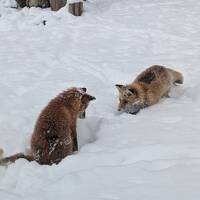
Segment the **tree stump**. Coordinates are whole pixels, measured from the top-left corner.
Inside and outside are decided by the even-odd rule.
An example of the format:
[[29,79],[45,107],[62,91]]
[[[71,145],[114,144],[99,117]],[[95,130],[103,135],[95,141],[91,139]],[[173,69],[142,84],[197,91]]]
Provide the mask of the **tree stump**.
[[83,2],[74,2],[76,3],[71,3],[69,4],[69,8],[68,8],[70,13],[75,16],[81,16],[83,11]]
[[52,11],[56,11],[65,6],[67,2],[67,0],[50,0],[50,6]]
[[50,7],[50,3],[49,0],[26,0],[26,5],[29,7],[38,7],[45,8]]
[[22,8],[26,6],[26,0],[16,0],[18,6]]

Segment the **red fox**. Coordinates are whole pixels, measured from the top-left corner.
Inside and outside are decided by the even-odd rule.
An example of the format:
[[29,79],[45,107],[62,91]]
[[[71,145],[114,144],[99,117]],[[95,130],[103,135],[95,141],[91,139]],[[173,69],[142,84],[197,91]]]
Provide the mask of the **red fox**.
[[89,102],[96,99],[96,98],[86,93],[86,88],[73,88],[63,92],[53,99],[49,103],[44,109],[41,113],[37,121],[32,135],[31,142],[31,151],[30,155],[26,155],[22,153],[19,153],[9,157],[1,158],[0,161],[0,165],[5,165],[11,162],[15,162],[18,158],[24,158],[30,161],[36,161],[40,164],[44,164],[48,165],[57,164],[64,158],[69,155],[78,150],[77,134],[76,129],[76,122],[78,117],[85,118],[85,111],[88,106]]
[[165,67],[157,65],[155,65],[150,67],[143,72],[137,76],[133,83],[126,85],[121,85],[117,84],[116,86],[119,92],[119,100],[118,111],[124,111],[131,114],[137,114],[140,110],[141,109],[151,105],[155,104],[163,97],[169,97],[169,92],[172,86],[177,83],[179,84],[183,84],[183,77],[181,73]]

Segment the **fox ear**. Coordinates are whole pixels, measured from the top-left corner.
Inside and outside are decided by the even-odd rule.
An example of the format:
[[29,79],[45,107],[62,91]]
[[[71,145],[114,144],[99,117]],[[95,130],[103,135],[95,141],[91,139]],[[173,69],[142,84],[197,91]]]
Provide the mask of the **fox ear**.
[[123,86],[124,85],[118,84],[114,85],[118,88],[122,88]]
[[117,84],[115,85],[118,90],[121,91],[125,88],[125,86],[120,84]]
[[89,101],[97,100],[96,99],[96,97],[89,95],[88,96]]
[[137,90],[133,88],[129,88],[128,90],[130,94],[135,95],[139,94],[138,93]]
[[81,102],[85,102],[85,103],[93,100],[97,100],[96,99],[95,97],[88,94],[85,94],[83,95],[81,100],[83,101]]
[[84,92],[88,91],[87,90],[87,88],[79,88]]

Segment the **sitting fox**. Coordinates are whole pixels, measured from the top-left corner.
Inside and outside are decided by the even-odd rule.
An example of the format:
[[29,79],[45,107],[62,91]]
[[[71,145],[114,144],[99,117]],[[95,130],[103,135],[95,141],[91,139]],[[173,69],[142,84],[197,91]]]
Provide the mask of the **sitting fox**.
[[157,65],[154,65],[147,69],[143,72],[137,76],[133,83],[126,85],[121,85],[117,84],[116,86],[119,92],[119,100],[118,111],[124,111],[131,114],[137,114],[140,110],[141,109],[151,105],[155,104],[163,97],[169,97],[169,92],[172,86],[177,83],[182,85],[183,81],[183,77],[181,73],[165,67]]
[[49,103],[44,109],[41,113],[37,121],[32,135],[31,144],[31,150],[30,155],[26,155],[22,153],[19,153],[12,156],[0,159],[0,165],[6,165],[7,163],[14,162],[21,157],[30,161],[36,161],[40,164],[44,164],[48,165],[57,164],[64,158],[69,155],[78,150],[77,134],[76,129],[76,124],[77,118],[85,118],[85,112],[88,105],[91,100],[95,100],[96,98],[86,93],[86,88],[73,88],[63,92],[53,99]]

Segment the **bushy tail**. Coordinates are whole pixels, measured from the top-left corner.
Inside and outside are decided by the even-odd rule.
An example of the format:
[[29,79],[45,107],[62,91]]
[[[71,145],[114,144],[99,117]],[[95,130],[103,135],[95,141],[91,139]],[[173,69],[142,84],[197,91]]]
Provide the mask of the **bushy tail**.
[[175,83],[182,84],[183,84],[184,79],[182,74],[181,73],[174,70],[168,68],[168,70],[172,75],[174,80],[173,81],[174,85]]
[[33,161],[34,160],[32,156],[26,155],[22,153],[18,153],[16,154],[15,154],[11,156],[3,158],[0,159],[0,165],[2,166],[7,165],[11,163],[13,163],[17,160],[21,158],[25,159],[29,161]]

